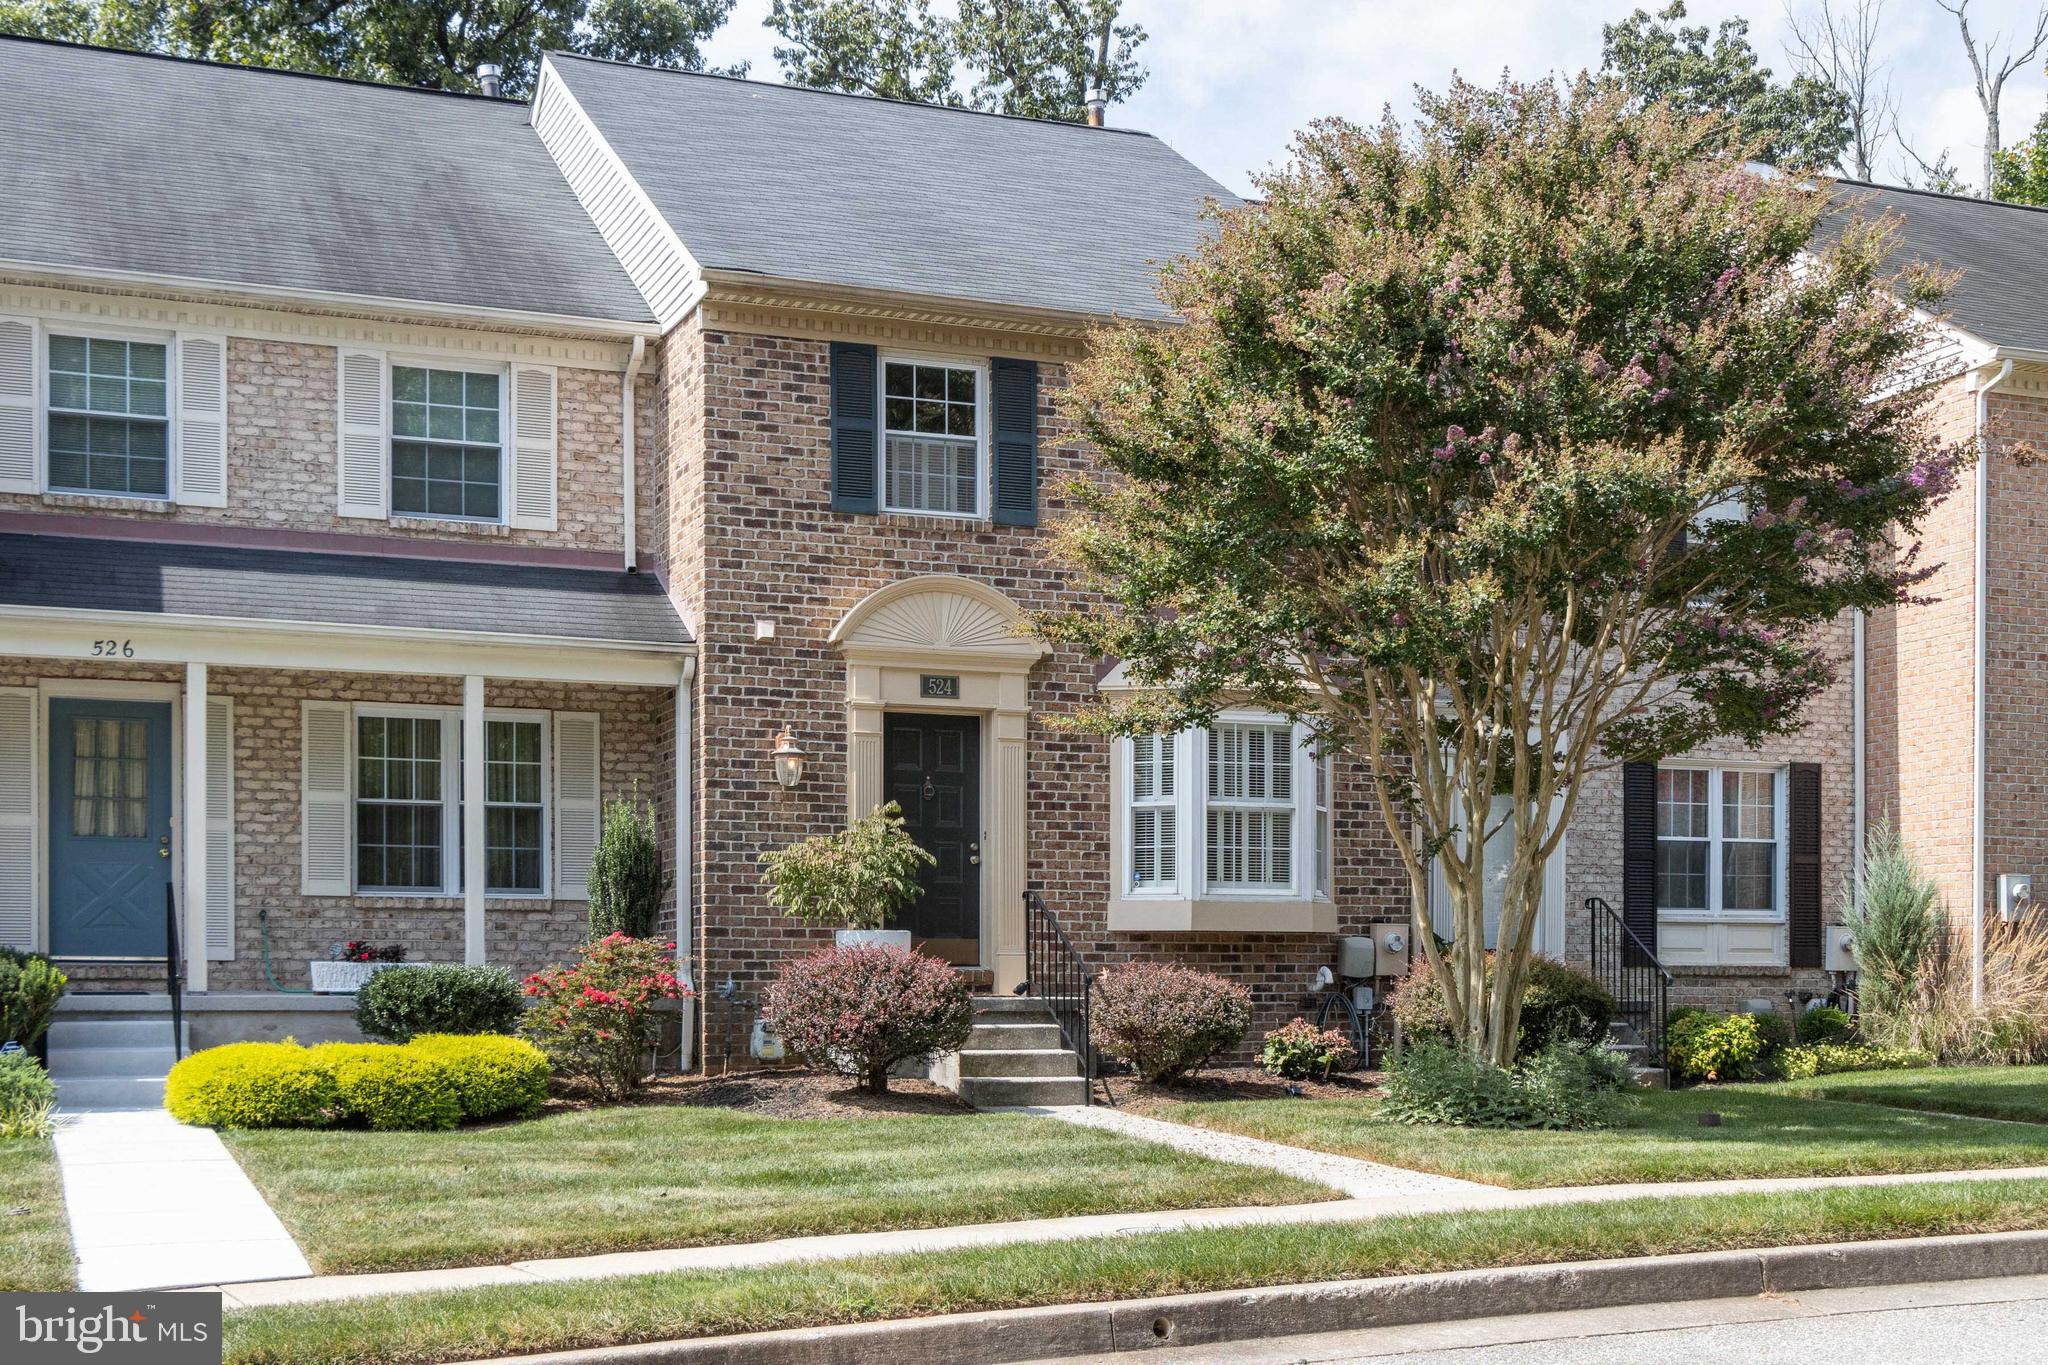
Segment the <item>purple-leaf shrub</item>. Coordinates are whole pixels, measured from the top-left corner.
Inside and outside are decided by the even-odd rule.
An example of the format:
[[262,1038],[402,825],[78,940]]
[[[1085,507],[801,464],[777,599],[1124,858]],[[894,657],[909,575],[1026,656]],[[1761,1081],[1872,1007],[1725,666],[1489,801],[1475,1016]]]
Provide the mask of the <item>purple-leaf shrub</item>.
[[924,1061],[961,1048],[973,1025],[973,1008],[966,980],[948,964],[932,957],[889,944],[832,947],[786,964],[765,993],[764,1013],[793,1053],[806,1061],[859,1079],[867,1091],[886,1091],[890,1067],[902,1061]]
[[1170,1082],[1204,1065],[1219,1052],[1239,1042],[1249,1029],[1253,1007],[1247,988],[1216,975],[1166,963],[1141,963],[1105,971],[1098,979],[1092,1022],[1094,1041],[1105,1053],[1132,1066],[1147,1082]]

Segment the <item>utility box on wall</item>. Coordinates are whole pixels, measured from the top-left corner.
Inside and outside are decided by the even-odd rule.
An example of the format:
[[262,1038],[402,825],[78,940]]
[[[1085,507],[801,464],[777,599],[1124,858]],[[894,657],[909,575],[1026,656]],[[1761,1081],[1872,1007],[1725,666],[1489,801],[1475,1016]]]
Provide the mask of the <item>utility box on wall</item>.
[[1858,970],[1853,951],[1853,941],[1849,930],[1845,926],[1835,925],[1827,927],[1825,969],[1831,972],[1853,972]]
[[1409,968],[1410,928],[1406,923],[1384,923],[1371,925],[1370,934],[1375,950],[1375,974],[1381,976],[1404,976]]
[[2008,922],[2020,918],[2031,906],[2031,874],[2001,874],[1998,879],[1997,893],[1997,905],[2000,919]]
[[1338,941],[1338,960],[1337,973],[1340,977],[1354,979],[1370,978],[1376,976],[1376,943],[1372,937],[1364,935],[1340,937]]

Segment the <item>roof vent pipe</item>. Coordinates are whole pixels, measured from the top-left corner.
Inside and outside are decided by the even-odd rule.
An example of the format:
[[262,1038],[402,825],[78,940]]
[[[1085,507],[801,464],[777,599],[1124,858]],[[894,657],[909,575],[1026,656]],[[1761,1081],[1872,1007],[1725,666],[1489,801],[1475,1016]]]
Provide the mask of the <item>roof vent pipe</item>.
[[1087,125],[1091,127],[1100,128],[1105,125],[1106,99],[1101,88],[1091,86],[1086,90],[1084,99]]
[[482,64],[476,69],[483,95],[493,98],[500,97],[502,88],[502,68],[495,64]]

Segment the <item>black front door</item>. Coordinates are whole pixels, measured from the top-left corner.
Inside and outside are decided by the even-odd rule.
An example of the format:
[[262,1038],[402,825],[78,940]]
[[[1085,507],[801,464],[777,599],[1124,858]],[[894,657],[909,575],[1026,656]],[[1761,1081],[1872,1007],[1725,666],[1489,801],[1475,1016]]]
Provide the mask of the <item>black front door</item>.
[[937,861],[921,877],[924,893],[895,921],[895,927],[911,929],[914,942],[926,952],[960,965],[980,963],[980,724],[977,717],[893,714],[885,715],[885,796],[901,808],[909,831]]

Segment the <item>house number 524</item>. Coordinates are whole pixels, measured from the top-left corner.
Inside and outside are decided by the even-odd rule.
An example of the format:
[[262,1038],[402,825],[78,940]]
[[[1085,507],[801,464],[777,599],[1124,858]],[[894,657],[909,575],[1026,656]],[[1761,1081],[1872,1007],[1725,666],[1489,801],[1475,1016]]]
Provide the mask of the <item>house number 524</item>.
[[111,657],[132,658],[135,652],[132,640],[97,639],[92,642],[91,654],[95,657]]

